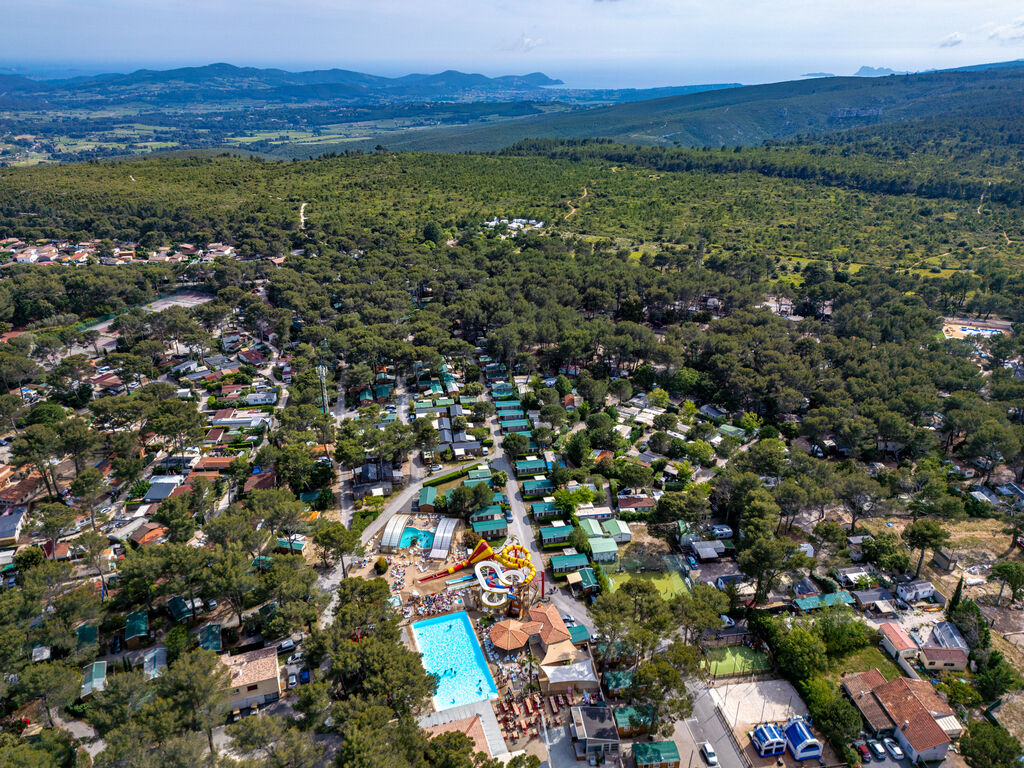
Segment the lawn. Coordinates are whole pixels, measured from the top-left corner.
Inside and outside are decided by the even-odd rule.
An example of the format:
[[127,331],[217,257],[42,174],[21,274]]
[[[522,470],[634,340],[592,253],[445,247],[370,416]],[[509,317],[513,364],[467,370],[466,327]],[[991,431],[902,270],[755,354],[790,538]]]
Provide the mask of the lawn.
[[688,591],[686,584],[680,574],[674,570],[662,573],[631,573],[627,572],[615,573],[608,573],[614,591],[632,579],[644,579],[653,583],[663,598],[668,599]]
[[754,671],[755,672],[767,671],[771,669],[771,662],[767,655],[742,645],[708,649],[707,654],[709,672],[713,677],[722,676],[730,676]]
[[843,674],[864,672],[877,668],[888,681],[900,677],[903,673],[891,658],[874,646],[867,646],[833,662],[823,677],[838,685]]

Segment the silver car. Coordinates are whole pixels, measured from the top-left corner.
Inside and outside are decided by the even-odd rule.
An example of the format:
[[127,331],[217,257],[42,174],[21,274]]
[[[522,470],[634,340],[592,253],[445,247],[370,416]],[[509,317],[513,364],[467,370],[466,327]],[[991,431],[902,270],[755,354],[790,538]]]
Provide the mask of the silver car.
[[709,742],[704,742],[700,748],[700,752],[709,766],[718,766],[719,762],[713,745]]

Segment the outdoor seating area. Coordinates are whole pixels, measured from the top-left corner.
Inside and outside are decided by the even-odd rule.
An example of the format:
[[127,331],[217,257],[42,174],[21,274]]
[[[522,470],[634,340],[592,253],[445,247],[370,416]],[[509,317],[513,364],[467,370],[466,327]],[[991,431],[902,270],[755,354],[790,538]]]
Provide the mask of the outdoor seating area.
[[539,737],[543,729],[547,729],[565,726],[570,722],[569,707],[581,704],[592,704],[599,700],[598,696],[591,694],[578,695],[564,694],[545,696],[539,693],[522,693],[516,694],[509,692],[493,704],[507,745],[510,750],[522,749],[526,742]]

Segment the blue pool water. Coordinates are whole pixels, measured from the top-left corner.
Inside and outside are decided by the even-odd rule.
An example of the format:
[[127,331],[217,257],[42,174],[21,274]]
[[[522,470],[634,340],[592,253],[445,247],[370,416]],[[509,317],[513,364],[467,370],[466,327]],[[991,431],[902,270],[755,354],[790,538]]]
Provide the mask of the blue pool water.
[[470,619],[464,611],[412,623],[412,631],[426,671],[438,676],[438,685],[434,700],[435,709],[439,711],[478,701],[497,698],[498,693],[481,648],[474,633]]
[[418,541],[417,544],[420,548],[429,548],[432,546],[434,534],[432,531],[425,531],[409,526],[404,529],[400,541],[399,548],[403,549],[412,546],[414,540]]

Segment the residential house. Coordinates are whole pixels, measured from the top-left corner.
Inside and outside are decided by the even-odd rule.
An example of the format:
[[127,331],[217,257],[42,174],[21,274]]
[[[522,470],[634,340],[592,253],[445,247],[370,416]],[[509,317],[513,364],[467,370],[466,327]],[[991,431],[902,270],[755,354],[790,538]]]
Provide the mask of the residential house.
[[27,508],[23,507],[19,507],[11,510],[5,514],[0,515],[0,547],[11,547],[16,546],[21,535],[26,518]]
[[271,703],[279,699],[281,694],[280,679],[276,646],[272,646],[233,656],[224,654],[220,658],[228,669],[230,677],[229,690],[230,709],[235,711]]
[[946,648],[926,646],[921,649],[918,657],[919,661],[926,669],[959,672],[966,670],[969,662],[969,656],[967,651],[961,648]]
[[950,707],[927,681],[899,677],[887,682],[877,668],[866,672],[846,674],[842,680],[842,688],[860,712],[870,732],[877,736],[891,735],[900,745],[912,763],[943,760],[953,739],[960,737],[963,729]]
[[612,710],[610,707],[571,706],[571,716],[570,729],[576,760],[600,763],[618,763],[620,750],[620,741]]
[[165,540],[169,532],[168,528],[156,522],[146,522],[129,535],[129,541],[137,547],[141,547],[161,543]]
[[916,657],[919,649],[917,645],[900,624],[893,622],[885,622],[879,625],[879,632],[881,636],[881,646],[894,658],[901,658],[910,659]]
[[917,579],[898,585],[896,591],[898,597],[908,603],[912,603],[927,600],[935,594],[935,589],[933,585],[930,581],[923,579]]
[[46,490],[42,475],[34,471],[21,480],[0,490],[0,509],[24,506],[44,494]]

